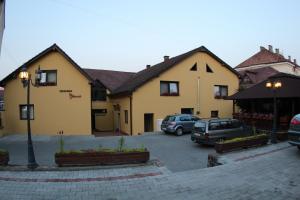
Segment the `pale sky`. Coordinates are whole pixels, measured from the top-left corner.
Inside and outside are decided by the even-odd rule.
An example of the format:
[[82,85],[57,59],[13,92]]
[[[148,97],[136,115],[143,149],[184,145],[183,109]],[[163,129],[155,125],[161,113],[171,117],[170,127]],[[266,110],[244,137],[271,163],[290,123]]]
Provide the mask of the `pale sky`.
[[300,29],[299,25],[300,13],[300,0],[253,0],[249,1],[237,0],[187,0],[183,1],[169,0],[153,0],[149,1],[135,0],[42,0],[29,0],[25,1],[15,0],[6,0],[6,24],[0,58],[0,80],[37,54],[54,43],[56,43],[83,68],[94,68],[127,71],[139,71],[149,64],[153,65],[162,61],[164,55],[175,56],[203,45],[233,67],[240,63],[258,51],[260,46],[266,46],[271,43],[274,48],[278,48],[286,57],[290,55],[300,63]]

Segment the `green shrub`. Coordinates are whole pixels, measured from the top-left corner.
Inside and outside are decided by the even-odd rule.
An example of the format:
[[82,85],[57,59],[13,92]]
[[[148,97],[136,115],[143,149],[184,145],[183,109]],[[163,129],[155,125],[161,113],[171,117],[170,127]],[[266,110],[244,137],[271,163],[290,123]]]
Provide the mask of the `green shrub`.
[[123,136],[119,139],[118,144],[118,149],[120,152],[124,150],[123,149],[125,145],[125,139]]
[[226,140],[224,140],[217,143],[222,144],[231,143],[244,141],[254,139],[267,137],[267,135],[265,134],[258,134],[260,135],[255,135],[246,137],[242,137]]
[[95,149],[81,150],[67,150],[69,151],[64,150],[64,143],[61,132],[60,135],[61,135],[60,140],[60,151],[56,153],[59,154],[80,154],[90,152],[103,152],[108,153],[127,152],[143,152],[147,151],[143,144],[138,148],[126,148],[125,145],[125,139],[123,136],[118,140],[118,144],[117,148],[105,148],[100,145],[96,148]]
[[0,149],[0,155],[3,155],[8,153],[9,152],[3,149]]

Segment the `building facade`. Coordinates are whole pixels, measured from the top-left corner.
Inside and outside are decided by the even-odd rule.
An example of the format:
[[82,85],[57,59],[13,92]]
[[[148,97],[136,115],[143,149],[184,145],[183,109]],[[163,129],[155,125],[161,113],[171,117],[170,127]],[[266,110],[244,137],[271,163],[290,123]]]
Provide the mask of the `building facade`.
[[[165,116],[177,113],[187,113],[196,115],[201,118],[218,117],[232,117],[233,101],[223,100],[226,96],[234,94],[238,89],[239,85],[238,73],[223,61],[203,46],[188,52],[172,58],[165,56],[162,62],[152,66],[148,66],[143,70],[136,73],[112,71],[108,70],[84,69],[79,66],[62,50],[55,44],[50,47],[23,65],[33,74],[39,67],[44,73],[44,85],[32,88],[31,96],[32,108],[30,107],[32,114],[32,133],[37,134],[54,134],[62,130],[66,134],[92,134],[94,130],[98,132],[109,131],[119,131],[131,135],[136,135],[145,132],[160,130],[160,123]],[[1,86],[5,88],[4,98],[5,104],[4,118],[5,118],[4,130],[6,134],[26,132],[26,124],[24,106],[26,102],[26,92],[18,78],[18,74],[22,66],[0,82]]]
[[280,73],[285,73],[293,75],[300,76],[300,68],[295,58],[293,61],[289,55],[286,59],[277,47],[274,52],[272,45],[268,45],[268,49],[264,47],[260,47],[260,51],[255,54],[241,63],[234,68],[240,73],[240,86],[243,88],[247,88],[265,80],[271,76]]

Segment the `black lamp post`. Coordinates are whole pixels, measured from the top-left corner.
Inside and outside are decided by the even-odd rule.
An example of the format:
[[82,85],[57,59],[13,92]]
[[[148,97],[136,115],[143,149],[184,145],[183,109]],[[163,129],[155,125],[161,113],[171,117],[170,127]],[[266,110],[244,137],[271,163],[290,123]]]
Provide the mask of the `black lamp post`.
[[277,143],[277,139],[276,135],[277,129],[277,95],[276,97],[277,90],[281,88],[282,87],[282,83],[280,81],[276,81],[270,82],[272,81],[268,81],[265,86],[273,91],[273,123],[271,137],[271,143]]
[[[31,127],[30,120],[31,122],[30,115],[30,87],[31,85],[37,87],[39,86],[32,82],[31,76],[25,67],[23,68],[22,68],[20,73],[19,76],[23,84],[24,89],[26,86],[27,88],[27,102],[26,106],[27,116],[27,127],[28,139],[27,143],[28,147],[28,163],[27,167],[32,170],[38,167],[38,165],[36,162],[34,152],[31,135]],[[35,73],[36,75],[36,81],[38,81],[39,82],[41,74],[41,72],[39,68]]]

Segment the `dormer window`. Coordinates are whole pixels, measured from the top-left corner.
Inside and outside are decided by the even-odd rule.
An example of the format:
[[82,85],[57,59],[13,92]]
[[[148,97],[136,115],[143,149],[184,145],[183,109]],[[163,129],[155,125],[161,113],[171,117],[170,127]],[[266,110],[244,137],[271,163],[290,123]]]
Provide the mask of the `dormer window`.
[[92,89],[92,100],[95,101],[106,101],[107,99],[107,95],[106,88],[101,85],[96,85],[98,86],[93,86]]

